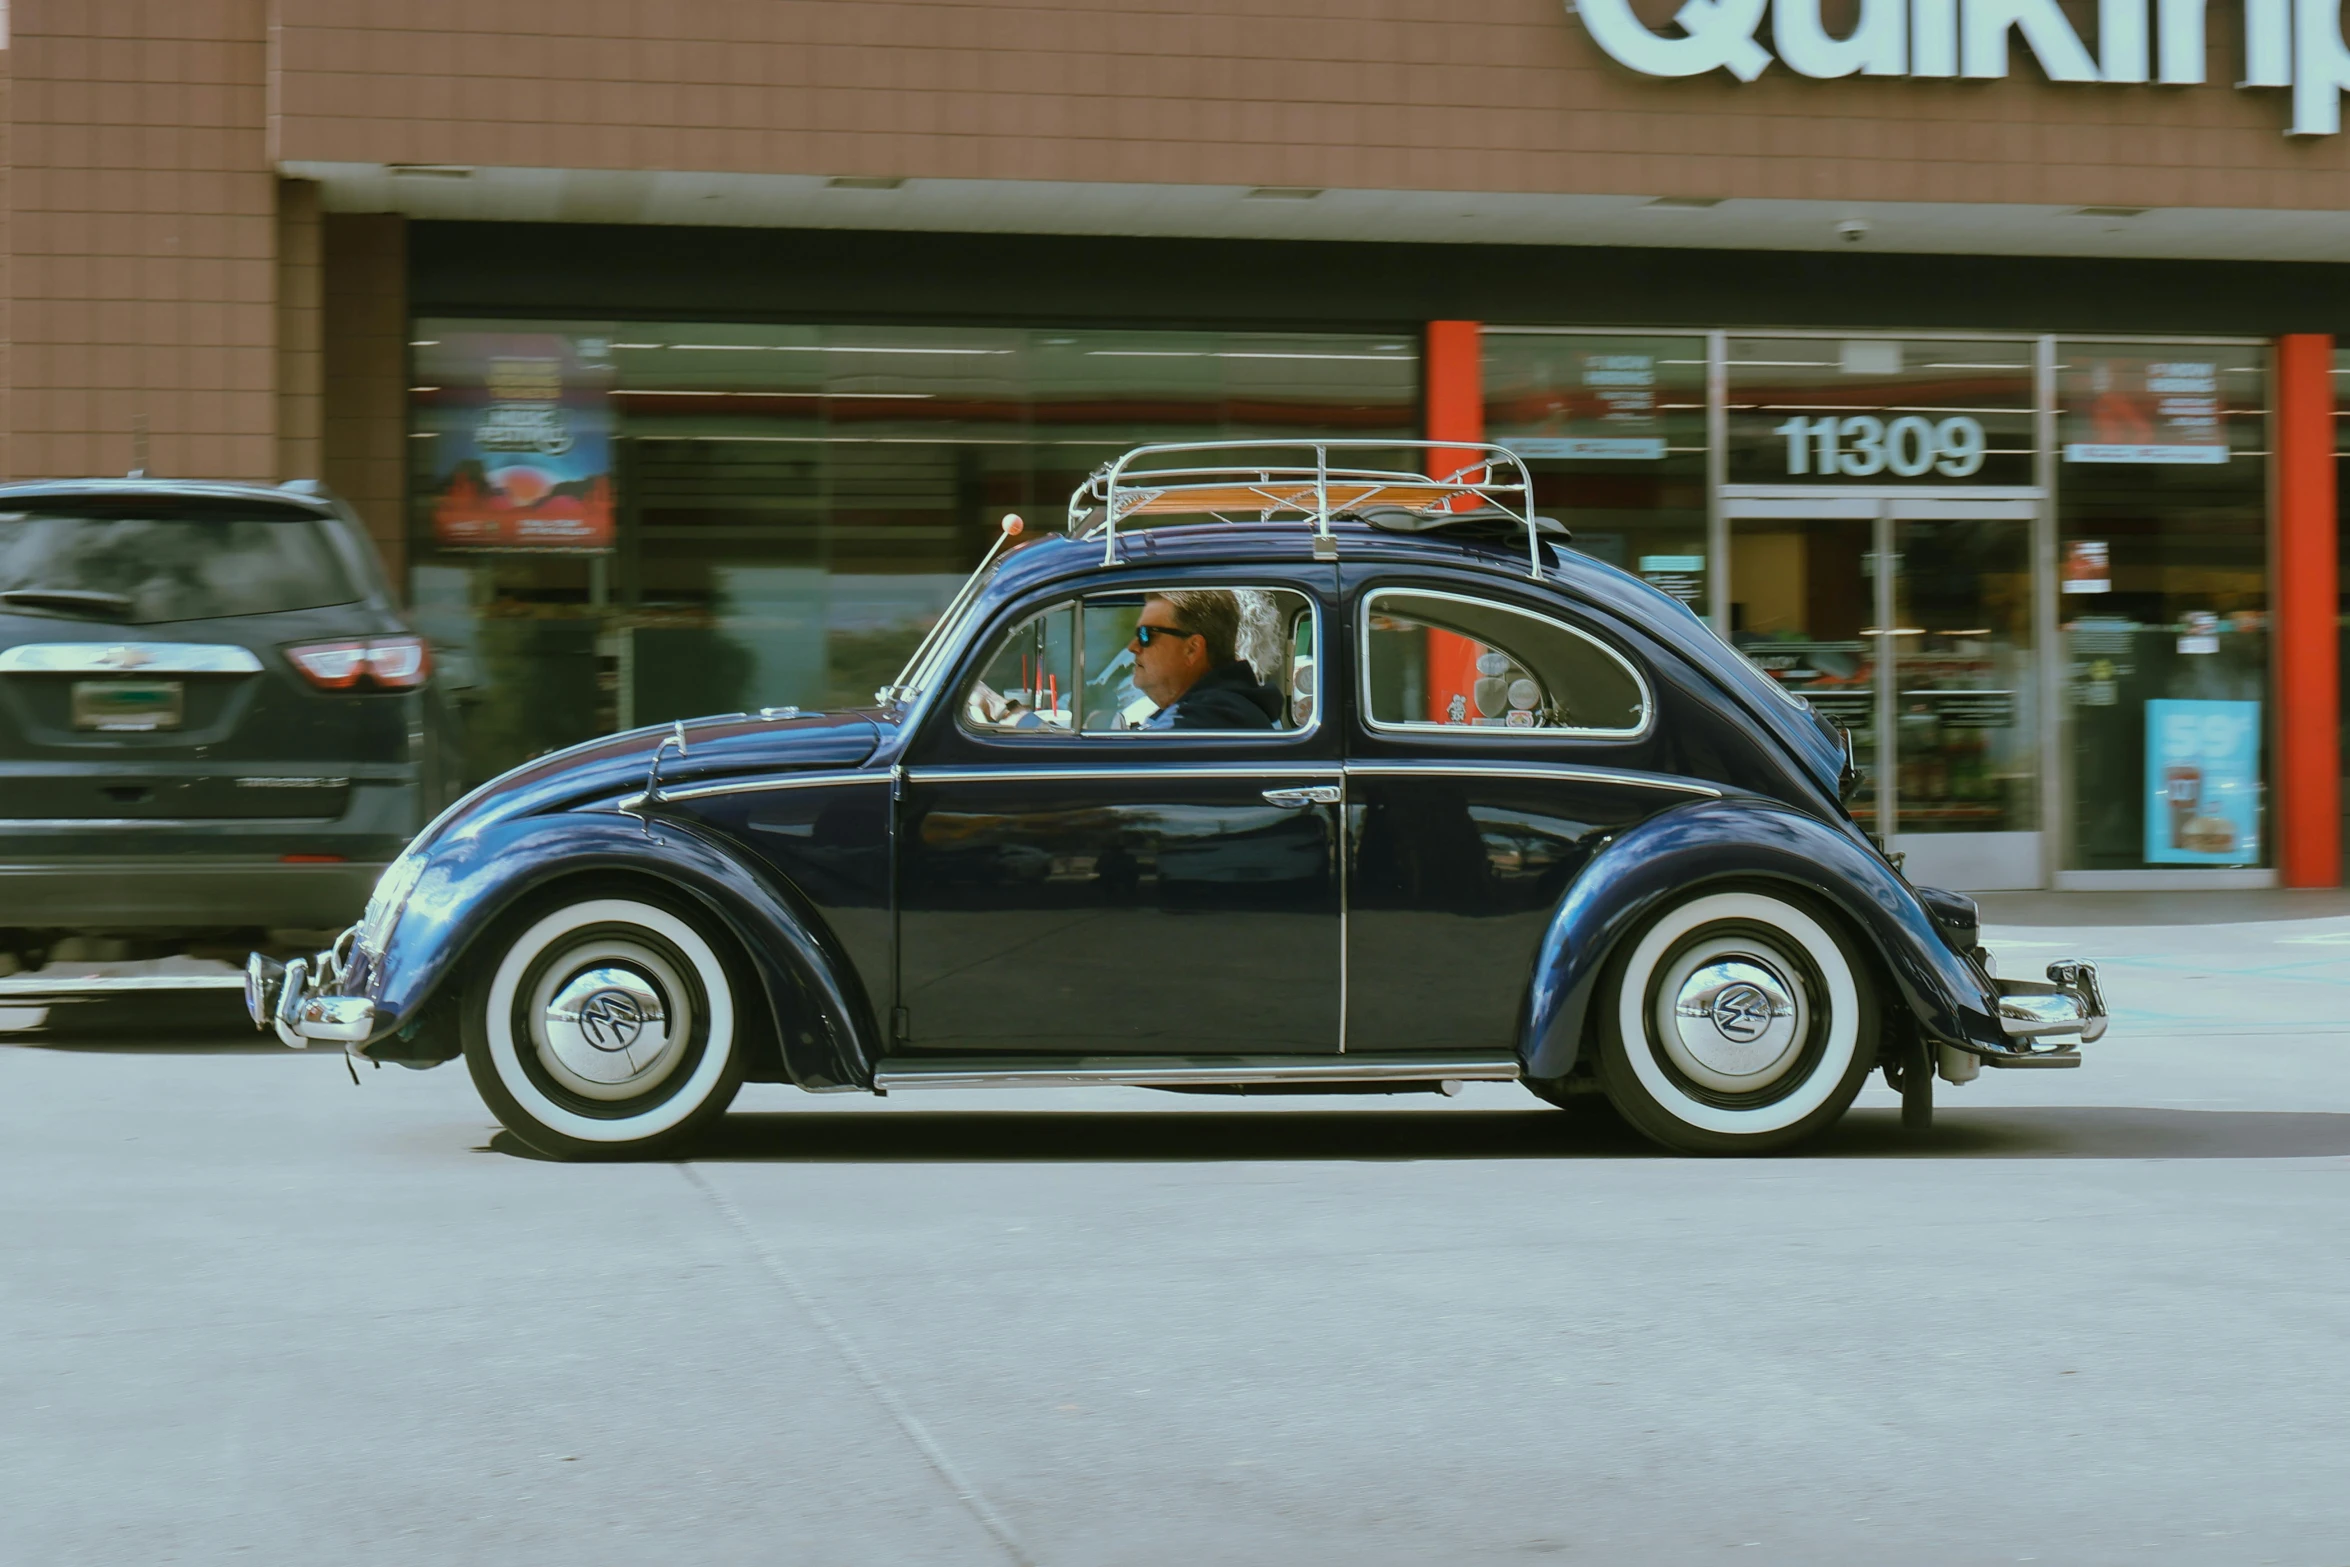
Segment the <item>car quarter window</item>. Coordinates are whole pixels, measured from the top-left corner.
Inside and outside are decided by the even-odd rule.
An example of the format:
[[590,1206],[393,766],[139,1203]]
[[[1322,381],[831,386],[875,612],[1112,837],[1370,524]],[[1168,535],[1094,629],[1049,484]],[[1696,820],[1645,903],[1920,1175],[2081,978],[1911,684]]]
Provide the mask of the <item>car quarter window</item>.
[[1062,601],[1024,619],[990,649],[961,698],[961,723],[981,734],[1040,737],[1073,734],[1236,733],[1299,732],[1315,723],[1317,623],[1314,602],[1294,589],[1168,585],[1086,595]]
[[1377,589],[1366,595],[1361,608],[1363,709],[1367,722],[1381,729],[1432,730],[1464,726],[1522,732],[1630,737],[1646,729],[1652,707],[1646,682],[1626,658],[1595,637],[1546,615],[1476,597],[1422,589]]

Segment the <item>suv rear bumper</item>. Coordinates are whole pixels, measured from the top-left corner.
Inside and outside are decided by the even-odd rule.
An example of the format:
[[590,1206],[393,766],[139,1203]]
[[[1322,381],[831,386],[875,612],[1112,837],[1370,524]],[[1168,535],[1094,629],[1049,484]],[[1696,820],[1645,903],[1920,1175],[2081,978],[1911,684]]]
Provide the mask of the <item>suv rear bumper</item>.
[[147,930],[252,927],[333,930],[355,923],[388,861],[287,864],[274,857],[174,856],[132,860],[0,861],[0,928]]

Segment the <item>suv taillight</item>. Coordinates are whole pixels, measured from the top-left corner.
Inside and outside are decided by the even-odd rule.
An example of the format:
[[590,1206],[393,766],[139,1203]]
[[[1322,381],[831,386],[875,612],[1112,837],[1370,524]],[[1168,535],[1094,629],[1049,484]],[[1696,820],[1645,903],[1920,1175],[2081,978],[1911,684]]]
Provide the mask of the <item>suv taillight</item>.
[[323,689],[340,690],[363,688],[405,690],[421,686],[430,675],[431,661],[428,645],[420,638],[401,636],[304,644],[285,649],[291,662],[312,684]]

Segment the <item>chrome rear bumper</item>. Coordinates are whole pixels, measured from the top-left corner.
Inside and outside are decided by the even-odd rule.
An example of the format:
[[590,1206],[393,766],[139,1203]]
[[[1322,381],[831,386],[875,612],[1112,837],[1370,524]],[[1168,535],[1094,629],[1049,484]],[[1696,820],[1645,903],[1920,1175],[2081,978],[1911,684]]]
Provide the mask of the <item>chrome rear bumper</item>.
[[374,1032],[375,1008],[368,998],[335,994],[348,964],[355,926],[314,957],[281,964],[258,952],[248,956],[244,982],[245,1006],[257,1030],[274,1033],[288,1048],[305,1049],[312,1040],[352,1045],[365,1043]]
[[[2047,965],[2045,981],[1993,978],[2002,1029],[2021,1048],[2010,1054],[1983,1054],[1984,1064],[1996,1068],[2076,1066],[2080,1060],[2076,1046],[2097,1042],[2107,1030],[2108,1014],[2094,964],[2078,960],[2064,960]],[[2057,1048],[2037,1051],[2032,1045],[2044,1040],[2059,1041]]]

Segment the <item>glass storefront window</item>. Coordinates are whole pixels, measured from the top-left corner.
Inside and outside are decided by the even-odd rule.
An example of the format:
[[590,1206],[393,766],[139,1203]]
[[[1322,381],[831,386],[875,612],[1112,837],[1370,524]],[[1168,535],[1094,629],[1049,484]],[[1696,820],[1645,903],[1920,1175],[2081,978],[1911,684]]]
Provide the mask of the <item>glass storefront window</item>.
[[2088,870],[2270,864],[2265,789],[2268,635],[2266,350],[2259,347],[2069,341],[2059,345],[2058,613],[2062,634],[2072,802],[2070,865]]
[[1486,439],[1517,451],[1533,473],[1538,507],[1571,521],[1577,549],[1632,572],[1707,613],[1706,397],[1708,340],[1701,336],[1634,336],[1489,329],[1482,337]]
[[2031,341],[1731,336],[1725,346],[1728,482],[1848,487],[1898,485],[2028,486],[2034,483],[2034,353]]
[[1057,530],[1069,492],[1099,463],[1145,441],[1340,434],[1405,439],[1418,435],[1419,351],[1409,335],[517,320],[419,319],[412,335],[412,596],[419,625],[439,646],[468,723],[468,772],[477,780],[549,748],[618,728],[767,705],[861,704],[894,673],[1010,513]]
[[[1848,725],[1881,783],[1854,810],[1934,875],[1982,886],[2033,885],[2042,875],[2042,829],[2062,829],[2066,869],[2124,871],[2267,866],[2267,350],[2255,344],[1719,334],[1725,449],[1708,454],[1708,335],[1495,327],[1481,334],[1485,429],[1528,462],[1540,508],[1569,522],[1581,551],[1631,570],[1705,615],[1720,600],[1729,637],[1784,683]],[[1011,511],[1057,530],[1068,494],[1095,466],[1144,441],[1420,434],[1418,342],[1408,334],[419,319],[412,348],[412,603],[466,712],[473,777],[611,729],[771,704],[855,705],[891,676]],[[2038,403],[2043,354],[2056,362],[2053,410]],[[1730,558],[1712,558],[1708,518],[1719,524]]]

